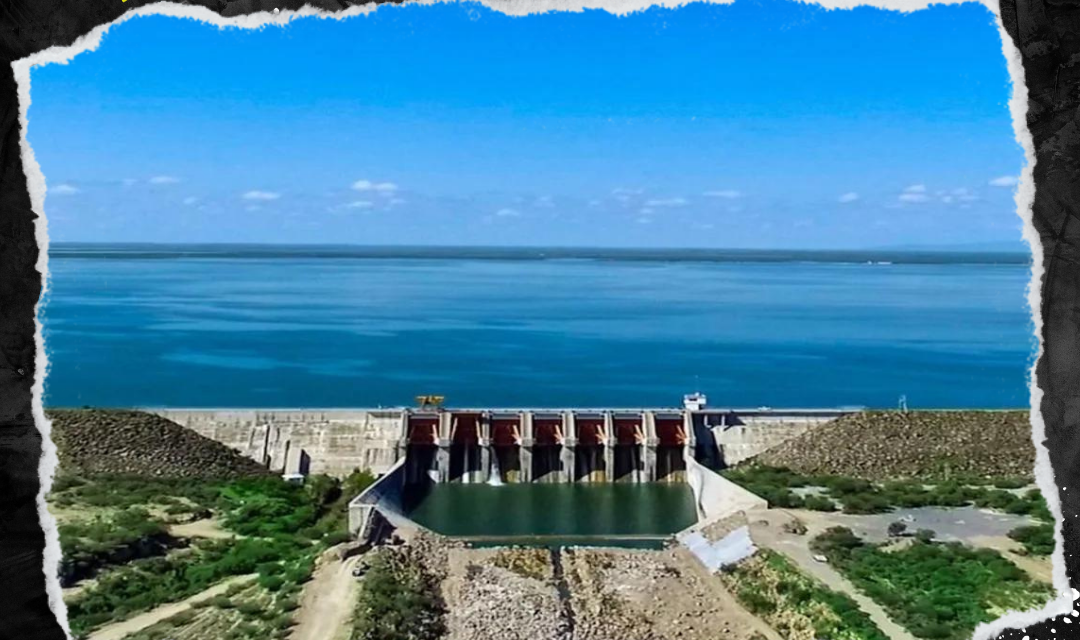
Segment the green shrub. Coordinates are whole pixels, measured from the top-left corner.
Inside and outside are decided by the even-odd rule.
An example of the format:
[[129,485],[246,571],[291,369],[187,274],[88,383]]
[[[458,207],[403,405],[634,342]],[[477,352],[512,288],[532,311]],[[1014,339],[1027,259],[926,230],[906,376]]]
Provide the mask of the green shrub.
[[419,565],[396,553],[380,553],[372,561],[369,570],[362,583],[355,611],[355,624],[351,640],[438,640],[446,630],[443,620],[444,608],[438,596],[434,581]]
[[272,592],[276,592],[284,585],[285,581],[281,577],[270,575],[272,576],[260,576],[258,579],[258,584],[262,587]]
[[957,543],[929,544],[919,541],[907,548],[889,552],[863,542],[846,529],[834,527],[813,540],[810,545],[817,553],[821,553],[862,591],[882,605],[890,616],[919,638],[939,638],[943,640],[968,640],[977,624],[994,620],[1004,609],[1030,609],[1045,603],[1053,594],[1050,586],[1032,581],[1024,572],[994,551],[987,549],[972,549]]
[[835,503],[830,499],[826,497],[812,495],[806,497],[804,500],[804,508],[811,510],[825,512],[831,512],[836,511],[837,508]]
[[257,602],[249,601],[245,601],[236,606],[237,611],[246,616],[254,617],[259,616],[265,611],[265,608]]
[[1037,525],[1017,527],[1008,533],[1008,537],[1022,544],[1027,553],[1038,556],[1047,556],[1053,553],[1055,548],[1054,527],[1050,524],[1041,524]]
[[888,640],[865,613],[847,596],[831,590],[800,571],[781,554],[768,550],[762,550],[753,557],[723,571],[720,578],[729,586],[744,606],[778,630],[791,629],[791,625],[800,619],[812,625],[816,637],[834,640]]

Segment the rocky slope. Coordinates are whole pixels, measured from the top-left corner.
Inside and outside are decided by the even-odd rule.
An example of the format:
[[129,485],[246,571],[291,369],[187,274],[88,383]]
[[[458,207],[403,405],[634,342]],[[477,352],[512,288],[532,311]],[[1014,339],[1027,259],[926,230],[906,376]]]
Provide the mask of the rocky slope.
[[844,475],[874,480],[894,478],[943,478],[953,476],[1008,477],[1030,477],[1033,473],[1035,456],[1028,413],[1023,411],[889,411],[852,414],[823,424],[750,460],[746,463],[789,468],[804,474]]
[[57,446],[61,473],[89,475],[102,474],[118,474],[154,477],[221,479],[269,473],[262,466],[227,447],[164,418],[139,411],[92,409],[52,410],[46,412],[52,423],[52,439]]

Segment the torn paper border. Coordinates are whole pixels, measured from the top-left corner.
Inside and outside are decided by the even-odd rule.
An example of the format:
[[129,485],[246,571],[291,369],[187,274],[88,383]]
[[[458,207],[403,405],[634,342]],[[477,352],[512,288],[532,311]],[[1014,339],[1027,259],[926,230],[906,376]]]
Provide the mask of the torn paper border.
[[[361,16],[383,8],[376,4],[358,5],[333,13],[308,7],[295,11],[269,9],[227,19],[205,7],[162,2],[131,9],[113,22],[97,27],[68,46],[49,48],[12,63],[18,85],[20,145],[33,211],[39,216],[35,222],[39,254],[37,269],[42,275],[42,300],[48,289],[48,232],[45,212],[46,180],[27,140],[27,111],[31,101],[30,78],[31,68],[55,63],[65,64],[79,54],[97,49],[105,32],[115,25],[139,16],[156,15],[195,19],[220,28],[258,29],[268,26],[283,26],[298,18],[340,19]],[[1028,95],[1020,53],[1002,24],[1000,9],[992,0],[982,0],[982,4],[994,14],[1013,86],[1010,106],[1016,139],[1024,150],[1026,161],[1015,196],[1018,213],[1024,222],[1023,235],[1034,255],[1028,297],[1038,345],[1037,357],[1043,355],[1040,283],[1043,276],[1043,248],[1031,219],[1035,188],[1032,169],[1036,160],[1032,137],[1027,127]],[[1061,595],[1039,610],[1009,613],[994,622],[981,625],[973,636],[975,640],[991,639],[1006,629],[1020,629],[1072,611],[1077,593],[1069,588],[1064,560],[1061,505],[1048,452],[1044,446],[1045,426],[1039,409],[1043,394],[1037,384],[1034,363],[1030,371],[1032,437],[1036,451],[1035,478],[1057,523],[1055,530],[1056,548],[1052,558],[1054,586]],[[35,312],[36,369],[33,390],[33,415],[42,436],[42,457],[39,468],[41,485],[37,500],[40,523],[46,534],[44,569],[50,605],[59,622],[68,630],[67,615],[56,570],[61,557],[56,523],[44,502],[58,463],[56,449],[50,438],[51,425],[44,415],[42,397],[48,361],[43,341],[39,302]],[[674,9],[690,3],[641,0],[479,0],[480,4],[508,15],[521,16],[557,11],[578,12],[590,9],[623,15],[655,7]],[[815,3],[827,9],[848,9],[864,6],[910,13],[936,5],[962,4],[952,1],[932,3],[928,0],[879,0],[861,3],[854,0],[821,0]],[[405,4],[433,4],[439,0],[419,0]],[[713,1],[717,5],[731,2]],[[265,7],[273,2],[260,2]]]

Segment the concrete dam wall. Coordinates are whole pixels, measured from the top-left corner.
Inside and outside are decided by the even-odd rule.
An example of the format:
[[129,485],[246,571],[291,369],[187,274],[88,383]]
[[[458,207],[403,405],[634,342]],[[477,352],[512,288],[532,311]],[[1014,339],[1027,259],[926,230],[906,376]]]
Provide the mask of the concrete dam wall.
[[402,460],[403,482],[616,482],[687,481],[687,460],[696,460],[709,467],[720,468],[745,460],[823,423],[853,411],[821,409],[780,410],[766,409],[412,409],[263,410],[209,409],[145,409],[226,445],[284,475],[318,473],[341,477],[358,468],[384,475]]

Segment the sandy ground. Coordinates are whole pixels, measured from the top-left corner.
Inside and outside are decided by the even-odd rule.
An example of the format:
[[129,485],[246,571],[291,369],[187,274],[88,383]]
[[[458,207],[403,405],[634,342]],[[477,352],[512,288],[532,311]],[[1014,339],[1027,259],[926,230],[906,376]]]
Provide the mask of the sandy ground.
[[[821,582],[829,588],[852,598],[863,612],[867,614],[883,633],[893,640],[916,640],[912,634],[892,620],[881,606],[860,592],[841,574],[828,564],[814,560],[809,544],[810,540],[831,526],[843,525],[831,514],[798,511],[768,510],[749,513],[751,536],[755,544],[782,554],[790,559],[803,571]],[[791,520],[795,513],[808,529],[803,536],[785,532],[782,524]]]
[[354,556],[343,561],[339,559],[340,550],[334,547],[323,555],[310,581],[305,585],[299,607],[295,615],[296,624],[291,631],[290,640],[344,640],[348,638],[351,630],[348,624],[357,599],[358,579],[350,574],[362,556]]
[[89,635],[89,640],[121,640],[128,635],[142,630],[191,608],[192,604],[223,594],[233,585],[248,582],[254,579],[255,575],[246,575],[231,578],[185,600],[179,602],[167,604],[124,621],[105,626]]
[[188,523],[168,525],[169,534],[175,537],[186,538],[228,539],[241,536],[225,530],[221,528],[218,522],[212,519],[203,519]]

